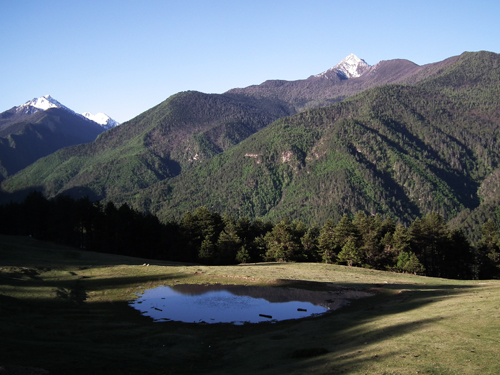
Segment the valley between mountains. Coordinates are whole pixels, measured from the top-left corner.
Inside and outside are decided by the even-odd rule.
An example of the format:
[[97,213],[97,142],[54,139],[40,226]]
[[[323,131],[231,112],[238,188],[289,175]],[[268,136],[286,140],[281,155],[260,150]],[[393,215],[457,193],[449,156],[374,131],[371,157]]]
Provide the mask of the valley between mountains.
[[[380,214],[405,224],[432,211],[441,214],[452,227],[462,228],[472,240],[478,240],[481,226],[489,219],[499,222],[499,197],[500,55],[485,51],[463,53],[440,62],[421,66],[406,60],[382,61],[372,66],[352,54],[328,71],[297,81],[270,80],[259,85],[233,89],[223,94],[208,94],[192,91],[179,93],[125,123],[94,135],[95,141],[81,140],[38,158],[38,154],[17,167],[9,165],[25,156],[25,152],[15,154],[20,147],[8,147],[16,136],[2,134],[0,160],[3,170],[2,201],[21,200],[29,191],[40,190],[48,199],[63,194],[76,198],[88,196],[91,200],[110,201],[154,214],[166,222],[202,205],[222,214],[277,220],[284,217],[322,225],[327,219],[340,220],[343,215],[362,211],[372,215]],[[57,126],[53,120],[47,127]]]

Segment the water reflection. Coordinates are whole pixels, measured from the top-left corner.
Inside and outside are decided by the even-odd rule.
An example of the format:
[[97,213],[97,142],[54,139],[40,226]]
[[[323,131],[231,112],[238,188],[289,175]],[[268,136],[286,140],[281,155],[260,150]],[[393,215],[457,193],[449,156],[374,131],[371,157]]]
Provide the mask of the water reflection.
[[143,315],[151,317],[155,322],[170,321],[242,324],[246,322],[251,323],[256,323],[264,321],[277,321],[302,318],[317,314],[321,314],[340,307],[348,301],[338,291],[324,292],[309,291],[300,289],[226,285],[186,285],[164,286],[144,291],[136,300],[129,302],[131,306],[140,311]]

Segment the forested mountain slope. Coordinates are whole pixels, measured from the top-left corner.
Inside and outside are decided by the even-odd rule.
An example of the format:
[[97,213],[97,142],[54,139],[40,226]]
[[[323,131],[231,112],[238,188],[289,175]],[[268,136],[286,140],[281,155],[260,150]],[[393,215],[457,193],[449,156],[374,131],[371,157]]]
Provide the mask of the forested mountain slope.
[[[278,218],[285,216],[320,223],[328,218],[339,219],[345,214],[361,210],[393,216],[405,223],[432,210],[448,218],[465,222],[489,201],[488,213],[496,207],[499,170],[498,136],[500,121],[500,78],[499,55],[487,52],[470,53],[421,67],[404,60],[382,62],[370,68],[360,78],[323,80],[316,76],[296,82],[273,81],[220,95],[191,92],[180,93],[122,125],[103,134],[93,143],[62,150],[37,162],[3,183],[3,188],[9,192],[41,187],[48,197],[64,193],[131,204],[137,208],[158,214],[162,219],[178,216],[203,204],[211,209],[240,216]],[[328,107],[312,109],[287,117],[304,108],[328,103],[360,91],[358,95]],[[388,82],[400,83],[379,86]]]
[[95,142],[61,150],[33,164],[8,181],[3,186],[7,191],[12,192],[17,190],[41,187],[48,197],[63,193],[78,197],[87,195],[93,199],[103,199],[143,188],[161,180],[178,175],[182,170],[224,151],[275,120],[288,114],[281,104],[268,101],[263,103],[247,97],[240,100],[225,95],[207,94],[192,91],[177,94],[128,122],[101,135]]
[[343,214],[363,210],[373,213],[389,214],[405,222],[434,210],[449,220],[465,210],[476,210],[498,187],[500,104],[500,58],[494,53],[465,53],[453,64],[415,85],[388,85],[366,91],[352,98],[329,107],[310,110],[277,121],[232,149],[172,179],[164,181],[144,191],[122,198],[138,207],[157,213],[164,218],[177,216],[200,205],[239,216],[278,218],[286,216],[312,222],[323,222],[328,218],[340,219]]
[[48,197],[63,193],[69,193],[76,197],[86,195],[96,199],[111,198],[144,188],[164,179],[175,176],[206,159],[227,150],[279,118],[293,114],[305,108],[317,107],[339,101],[373,86],[399,81],[425,68],[405,60],[382,61],[373,67],[365,66],[361,77],[350,79],[341,78],[331,69],[324,74],[297,81],[270,81],[258,86],[233,90],[222,95],[187,92],[177,94],[101,137],[93,144],[61,151],[34,165],[4,185],[5,189],[10,192],[41,187]]

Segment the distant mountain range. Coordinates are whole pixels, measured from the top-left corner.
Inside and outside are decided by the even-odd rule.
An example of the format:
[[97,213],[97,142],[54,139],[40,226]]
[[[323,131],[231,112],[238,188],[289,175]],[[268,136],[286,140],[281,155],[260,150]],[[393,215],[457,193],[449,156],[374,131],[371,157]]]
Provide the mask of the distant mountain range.
[[420,66],[408,60],[400,59],[382,61],[372,66],[368,65],[365,61],[351,54],[338,64],[322,73],[310,76],[306,79],[293,81],[275,80],[269,80],[259,85],[255,85],[244,88],[238,88],[230,90],[226,94],[234,94],[273,101],[280,101],[288,108],[291,113],[297,113],[304,110],[321,107],[333,104],[371,88],[393,83],[415,84],[433,74],[437,71],[457,60],[458,56],[436,63]]
[[3,182],[2,187],[8,199],[34,189],[41,189],[47,197],[63,194],[128,204],[136,208],[157,214],[163,219],[179,216],[202,205],[221,212],[241,216],[277,219],[285,216],[319,224],[330,218],[338,220],[344,214],[361,210],[373,214],[391,215],[396,221],[407,222],[432,210],[440,213],[455,225],[465,226],[472,237],[477,233],[477,225],[497,212],[500,218],[498,182],[500,178],[500,154],[498,145],[500,125],[500,57],[494,52],[463,53],[437,63],[419,66],[407,60],[382,61],[372,66],[352,55],[325,72],[297,81],[270,80],[258,85],[233,89],[223,94],[207,94],[191,91],[179,93],[129,121],[102,134],[93,142],[62,149],[34,163]]
[[40,158],[48,155],[62,148],[78,144],[92,142],[102,132],[120,124],[103,114],[93,115],[87,112],[81,116],[48,95],[30,100],[22,105],[13,108],[0,114],[0,181],[9,176],[14,174]]
[[57,108],[65,110],[72,114],[79,116],[92,121],[102,126],[106,130],[121,124],[103,113],[93,114],[89,112],[79,114],[64,105],[49,95],[46,95],[41,97],[32,99],[24,104],[10,109],[17,114],[32,114],[41,111],[45,111],[52,108]]

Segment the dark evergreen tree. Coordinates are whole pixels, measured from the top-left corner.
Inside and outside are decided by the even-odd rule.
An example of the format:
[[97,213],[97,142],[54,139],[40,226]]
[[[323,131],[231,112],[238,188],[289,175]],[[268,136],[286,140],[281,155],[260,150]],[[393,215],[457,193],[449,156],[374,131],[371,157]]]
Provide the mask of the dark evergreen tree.
[[424,273],[425,269],[420,262],[416,255],[412,251],[407,252],[403,250],[399,255],[397,261],[396,268],[399,272],[406,273],[420,274]]
[[201,243],[200,248],[198,255],[198,259],[201,263],[206,264],[216,264],[215,260],[217,255],[217,249],[215,244],[211,241],[210,236],[206,236]]
[[295,225],[286,218],[275,225],[272,231],[267,233],[265,237],[267,247],[266,258],[267,260],[282,261],[295,261],[303,259],[302,245],[300,239],[300,232],[297,232]]
[[49,231],[49,238],[53,241],[64,244],[77,247],[82,247],[82,237],[80,228],[79,211],[74,200],[68,196],[62,195],[52,200],[51,208],[49,217],[46,219],[50,222]]
[[459,279],[470,279],[474,278],[473,269],[474,271],[474,252],[463,232],[460,230],[456,229],[449,232],[447,244],[440,249],[443,264],[441,268],[441,277]]
[[23,234],[32,236],[39,239],[44,240],[49,239],[48,234],[49,224],[48,219],[50,207],[49,201],[38,191],[35,191],[27,195],[21,207],[20,223],[23,225],[22,232]]
[[243,245],[238,251],[236,255],[236,259],[237,263],[247,263],[250,259],[250,255],[247,249],[247,245]]
[[335,235],[335,225],[332,219],[328,219],[321,229],[319,234],[318,241],[318,247],[321,257],[322,261],[326,263],[334,263],[336,260],[336,255],[340,249],[338,247]]
[[497,226],[491,218],[483,225],[481,233],[482,235],[477,247],[476,256],[476,262],[475,273],[480,279],[495,277],[500,273],[498,266],[500,262],[500,238]]
[[[368,216],[360,210],[355,216],[352,223],[356,229],[357,237],[356,245],[363,263],[371,267],[380,268],[383,262],[383,247],[381,243],[382,229],[382,225],[383,223],[380,216],[375,217]],[[352,238],[356,239],[356,235]]]
[[233,222],[229,222],[224,229],[220,234],[217,243],[217,251],[216,264],[233,264],[236,260],[236,256],[241,248],[242,242],[238,235],[238,231],[236,226]]
[[321,262],[322,260],[321,253],[319,248],[319,244],[320,228],[316,225],[311,225],[307,230],[301,238],[301,241],[304,253],[304,259],[310,262]]
[[387,233],[382,242],[384,245],[384,254],[386,262],[384,269],[396,269],[399,257],[401,253],[411,253],[411,237],[406,228],[402,225],[396,225],[393,233]]
[[343,248],[349,240],[354,240],[355,244],[359,237],[359,233],[356,227],[353,223],[349,216],[345,214],[335,228],[334,236],[337,249],[338,248]]
[[435,212],[431,212],[420,219],[416,219],[412,224],[409,229],[410,234],[412,238],[412,250],[416,255],[422,264],[426,271],[426,275],[440,277],[443,272],[445,266],[440,249],[448,245],[448,232],[443,217]]
[[359,250],[356,245],[356,241],[355,238],[350,238],[343,247],[341,251],[337,257],[339,262],[345,262],[348,266],[352,266],[361,263],[361,255]]

